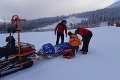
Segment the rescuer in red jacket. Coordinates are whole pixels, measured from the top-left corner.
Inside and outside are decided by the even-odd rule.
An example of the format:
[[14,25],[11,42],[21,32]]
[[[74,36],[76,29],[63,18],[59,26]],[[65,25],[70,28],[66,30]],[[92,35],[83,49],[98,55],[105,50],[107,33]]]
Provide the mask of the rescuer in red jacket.
[[66,25],[67,21],[66,20],[62,20],[60,24],[59,22],[55,28],[55,36],[57,31],[57,36],[56,45],[59,44],[59,39],[61,36],[61,43],[65,42],[64,41],[64,30],[67,38],[67,26]]
[[87,54],[88,50],[89,43],[93,35],[91,31],[87,29],[79,27],[79,29],[78,27],[76,31],[75,29],[75,34],[77,34],[81,35],[83,39],[82,38],[83,44],[82,49],[79,51],[82,51],[83,54]]

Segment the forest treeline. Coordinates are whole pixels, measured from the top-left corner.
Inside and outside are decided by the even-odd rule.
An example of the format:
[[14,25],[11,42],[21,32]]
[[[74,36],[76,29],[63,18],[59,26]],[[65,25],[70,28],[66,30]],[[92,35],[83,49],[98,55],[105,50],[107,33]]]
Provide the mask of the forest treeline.
[[[65,16],[65,15],[53,17],[47,17],[31,20],[29,20],[25,22],[23,22],[19,25],[21,25],[21,31],[32,31],[34,29],[40,28],[53,24],[53,23],[61,21],[62,19],[66,19],[72,16],[75,16],[77,18],[86,18],[84,19],[79,23],[75,24],[71,24],[75,27],[79,25],[83,27],[96,27],[92,24],[96,24],[96,25],[102,22],[112,22],[110,21],[115,22],[120,21],[120,7],[114,7],[112,8],[108,8],[100,9],[92,11],[90,11],[79,13],[75,13]],[[7,23],[4,23],[0,26],[6,27],[11,26]],[[2,28],[2,27],[0,27],[0,31],[5,30],[7,30]]]

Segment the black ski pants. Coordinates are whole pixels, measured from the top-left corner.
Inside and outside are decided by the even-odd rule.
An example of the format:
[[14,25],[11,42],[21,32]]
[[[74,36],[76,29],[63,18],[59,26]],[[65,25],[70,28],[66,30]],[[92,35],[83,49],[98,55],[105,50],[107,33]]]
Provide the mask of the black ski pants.
[[72,54],[74,54],[74,55],[78,52],[79,48],[79,46],[73,46],[69,47],[72,49]]
[[59,32],[57,32],[57,36],[56,45],[60,43],[59,42],[60,36],[61,38],[61,43],[65,42],[64,41],[64,34]]
[[88,52],[88,49],[89,43],[93,35],[92,32],[88,32],[86,36],[86,37],[83,38],[83,42],[82,51],[87,52]]

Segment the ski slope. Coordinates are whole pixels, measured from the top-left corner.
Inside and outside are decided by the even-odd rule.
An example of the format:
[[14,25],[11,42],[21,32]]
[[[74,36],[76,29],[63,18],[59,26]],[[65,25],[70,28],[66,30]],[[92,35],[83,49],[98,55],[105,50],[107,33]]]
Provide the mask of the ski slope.
[[[89,28],[87,28],[93,32],[93,36],[90,43],[89,47],[89,51],[87,55],[86,54],[82,54],[79,51],[73,59],[65,59],[61,56],[57,57],[53,59],[41,59],[37,61],[35,61],[33,66],[32,67],[15,73],[4,77],[0,78],[0,80],[120,80],[120,36],[119,38],[120,32],[120,27],[114,27],[102,26],[104,27]],[[21,33],[21,41],[23,42],[27,42],[35,45],[37,52],[41,47],[42,45],[48,43],[52,43],[54,46],[56,41],[56,36],[55,36],[53,31],[49,31],[51,32],[37,32]],[[0,34],[0,42],[1,42],[0,46],[4,46],[6,44],[5,39],[8,35],[9,34]],[[69,37],[65,37],[65,42],[68,42]],[[16,34],[14,34],[14,35],[17,41],[16,35],[17,37],[17,34]],[[70,30],[73,32],[74,32],[74,30]],[[81,36],[78,37],[81,39]],[[80,47],[81,48],[82,44]]]
[[[83,20],[88,20],[85,18],[76,18],[75,16],[71,16],[73,17],[70,17],[64,20],[68,21],[67,22],[66,26],[67,24],[67,27],[71,27],[70,23],[71,24],[74,24],[79,23]],[[58,26],[56,25],[62,21],[60,21],[55,23],[54,23],[50,25],[46,26],[42,28],[40,28],[37,30],[42,29],[54,29],[55,26]],[[35,30],[37,29],[32,29]]]

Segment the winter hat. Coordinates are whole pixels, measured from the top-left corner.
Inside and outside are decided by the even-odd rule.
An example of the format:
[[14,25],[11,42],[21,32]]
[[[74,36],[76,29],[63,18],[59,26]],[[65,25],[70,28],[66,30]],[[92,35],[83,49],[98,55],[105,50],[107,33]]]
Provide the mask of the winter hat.
[[72,34],[70,30],[68,33],[69,36]]

